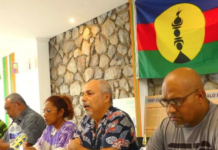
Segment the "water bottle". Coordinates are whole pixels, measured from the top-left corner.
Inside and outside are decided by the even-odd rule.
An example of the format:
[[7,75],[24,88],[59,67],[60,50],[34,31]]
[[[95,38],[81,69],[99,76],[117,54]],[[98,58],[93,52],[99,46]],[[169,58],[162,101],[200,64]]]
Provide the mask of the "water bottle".
[[19,134],[11,144],[10,147],[10,149],[17,150],[23,150],[23,143],[27,141],[27,135],[24,133],[20,133],[22,134]]
[[146,150],[147,140],[146,134],[145,133],[142,141],[143,148],[142,146],[140,149],[141,150]]
[[11,144],[18,135],[22,133],[21,127],[18,125],[16,124],[18,123],[14,123],[10,126],[9,131],[9,138],[10,146]]

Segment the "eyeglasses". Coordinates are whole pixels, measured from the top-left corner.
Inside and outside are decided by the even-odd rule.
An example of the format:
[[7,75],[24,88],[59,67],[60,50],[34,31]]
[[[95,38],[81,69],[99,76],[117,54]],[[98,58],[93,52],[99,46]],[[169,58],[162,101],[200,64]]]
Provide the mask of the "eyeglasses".
[[170,104],[174,106],[180,107],[182,104],[183,100],[184,100],[191,95],[199,90],[200,89],[197,89],[195,90],[184,97],[180,98],[172,99],[170,100],[162,99],[159,101],[162,106],[164,107],[168,107],[169,103]]
[[43,112],[44,114],[48,114],[53,110],[48,109],[44,109]]

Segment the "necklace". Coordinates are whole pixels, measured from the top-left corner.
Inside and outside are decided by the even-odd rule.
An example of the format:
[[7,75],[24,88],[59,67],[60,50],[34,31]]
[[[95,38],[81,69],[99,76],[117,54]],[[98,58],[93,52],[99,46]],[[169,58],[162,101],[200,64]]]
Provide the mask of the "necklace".
[[[57,133],[59,129],[57,129],[53,126],[51,133],[51,137],[52,137]],[[60,129],[62,126],[65,122],[64,120],[61,124]]]
[[51,137],[55,135],[56,134],[58,130],[54,127],[53,126],[51,133]]

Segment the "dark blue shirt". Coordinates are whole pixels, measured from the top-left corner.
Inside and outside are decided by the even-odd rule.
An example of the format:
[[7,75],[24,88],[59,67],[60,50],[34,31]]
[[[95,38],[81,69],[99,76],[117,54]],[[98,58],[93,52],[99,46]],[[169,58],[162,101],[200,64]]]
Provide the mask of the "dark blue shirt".
[[85,116],[82,120],[79,127],[74,135],[74,138],[80,138],[82,146],[89,149],[95,150],[99,150],[103,148],[107,148],[111,147],[116,148],[120,150],[128,150],[130,145],[134,143],[135,143],[136,138],[135,137],[135,128],[133,123],[128,114],[123,111],[111,106],[99,123],[97,128],[95,128],[96,124],[94,120],[88,116]]

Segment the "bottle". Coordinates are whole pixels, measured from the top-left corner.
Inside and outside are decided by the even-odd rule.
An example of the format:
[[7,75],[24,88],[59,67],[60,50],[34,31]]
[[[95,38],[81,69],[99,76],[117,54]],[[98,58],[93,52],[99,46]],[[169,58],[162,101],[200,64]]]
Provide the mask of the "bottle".
[[21,127],[18,125],[16,124],[18,123],[14,123],[10,126],[9,131],[9,138],[10,146],[11,144],[18,135],[22,133]]
[[145,133],[142,141],[142,143],[143,147],[139,150],[146,150],[147,138]]
[[10,147],[10,149],[17,150],[23,150],[23,143],[27,141],[27,135],[24,133],[20,133],[22,134],[19,134],[11,144]]

